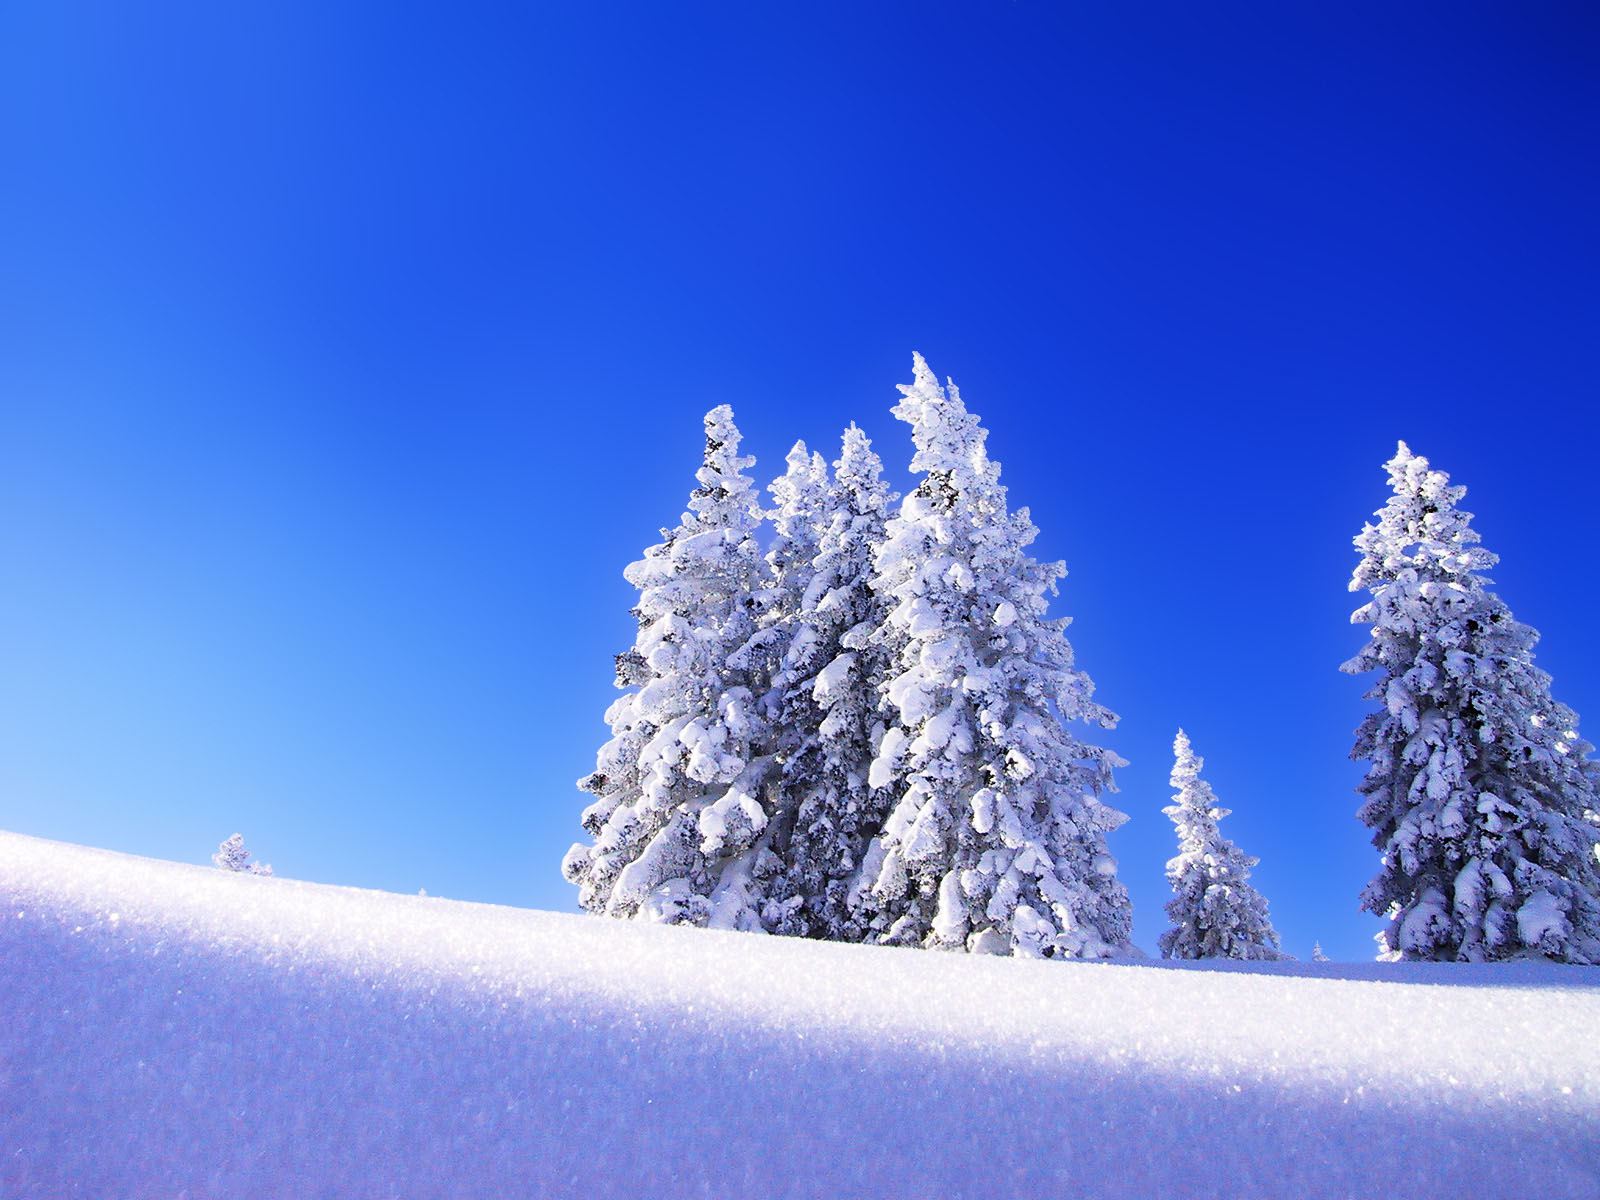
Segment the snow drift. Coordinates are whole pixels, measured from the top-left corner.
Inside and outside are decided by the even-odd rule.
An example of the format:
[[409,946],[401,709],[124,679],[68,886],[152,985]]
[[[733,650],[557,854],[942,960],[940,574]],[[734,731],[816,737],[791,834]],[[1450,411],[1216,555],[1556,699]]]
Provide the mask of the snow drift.
[[1545,966],[1260,965],[1224,970],[993,959],[657,927],[251,877],[0,834],[0,1196],[13,1197],[616,1197],[1397,1196],[1596,1196],[1600,1181],[1600,969]]

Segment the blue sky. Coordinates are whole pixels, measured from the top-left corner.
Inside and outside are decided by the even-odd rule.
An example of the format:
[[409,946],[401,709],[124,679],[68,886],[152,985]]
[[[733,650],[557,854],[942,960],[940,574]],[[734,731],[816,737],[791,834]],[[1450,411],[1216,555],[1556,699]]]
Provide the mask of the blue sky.
[[1336,670],[1363,636],[1348,625],[1351,537],[1386,494],[1381,464],[1401,436],[1466,485],[1508,603],[1546,636],[1539,653],[1561,700],[1600,719],[1600,651],[1593,634],[1600,149],[1600,24],[1592,7],[1059,5],[384,6],[15,4],[0,22],[0,828],[195,862],[235,829],[287,876],[540,907],[573,907],[559,872],[611,693],[610,656],[632,637],[622,567],[682,511],[708,407],[731,402],[767,481],[796,436],[830,453],[853,418],[904,481],[910,438],[887,412],[918,348],[985,419],[1014,501],[1033,508],[1041,553],[1069,564],[1061,611],[1102,699],[1122,715],[1118,853],[1147,948],[1162,928],[1171,736],[1187,726],[1292,952],[1368,958],[1374,927],[1355,900],[1374,867],[1346,759],[1363,687]]

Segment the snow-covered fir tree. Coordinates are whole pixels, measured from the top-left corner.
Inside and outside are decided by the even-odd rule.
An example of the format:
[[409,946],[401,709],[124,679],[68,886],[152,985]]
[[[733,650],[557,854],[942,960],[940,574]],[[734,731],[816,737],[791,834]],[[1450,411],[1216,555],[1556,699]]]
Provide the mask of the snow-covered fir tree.
[[1311,961],[1321,963],[1329,962],[1330,961],[1320,946],[1320,941],[1316,941],[1313,946],[1311,956]]
[[[862,931],[848,904],[849,891],[868,836],[875,832],[883,814],[868,782],[874,744],[882,729],[880,714],[885,652],[874,636],[882,627],[887,608],[870,587],[875,553],[882,541],[892,495],[881,477],[881,464],[864,433],[853,424],[844,433],[840,458],[815,507],[781,504],[777,519],[780,547],[790,525],[803,518],[817,531],[806,586],[793,596],[791,627],[777,680],[782,697],[777,719],[783,756],[781,792],[788,825],[780,849],[784,867],[773,893],[767,923],[779,933],[858,941]],[[797,488],[787,495],[809,499],[810,490]]]
[[762,712],[773,731],[773,744],[781,759],[789,754],[796,737],[778,721],[794,676],[783,664],[805,637],[800,612],[815,573],[814,562],[821,536],[822,510],[830,483],[824,456],[809,452],[803,440],[793,445],[786,459],[786,471],[768,487],[775,504],[766,514],[773,521],[774,535],[767,555],[768,583],[760,598],[760,628],[733,659],[735,666],[758,672],[769,684],[761,699]]
[[1159,945],[1163,957],[1183,959],[1226,958],[1245,960],[1281,960],[1280,939],[1270,921],[1267,902],[1249,882],[1250,871],[1259,861],[1244,853],[1220,832],[1219,822],[1231,811],[1221,807],[1209,783],[1199,776],[1204,760],[1194,753],[1187,734],[1180,729],[1174,742],[1175,764],[1169,781],[1176,792],[1173,803],[1162,810],[1175,824],[1179,853],[1167,863],[1166,874],[1174,894],[1165,907],[1173,926],[1160,936]]
[[770,572],[757,538],[762,513],[731,409],[720,405],[705,416],[705,456],[687,510],[678,524],[624,572],[641,594],[633,611],[639,628],[633,648],[617,658],[617,685],[630,690],[606,712],[613,736],[597,754],[597,770],[579,784],[597,797],[581,818],[594,842],[574,844],[562,866],[586,909],[607,915],[729,928],[759,928],[757,874],[768,834],[766,727],[759,708],[768,688],[763,654],[751,652],[750,640],[761,637],[762,598],[770,595]]
[[241,834],[234,833],[219,844],[217,851],[212,855],[212,862],[216,867],[225,871],[270,876],[273,872],[270,865],[250,861],[252,855],[246,848]]
[[821,512],[829,485],[827,465],[822,455],[809,452],[803,441],[797,441],[786,456],[786,471],[768,487],[775,505],[767,512],[775,531],[767,557],[770,581],[760,601],[762,616],[759,630],[732,660],[734,667],[752,671],[768,682],[759,707],[770,734],[767,750],[776,764],[768,794],[770,829],[747,894],[767,929],[788,933],[801,900],[788,885],[781,861],[789,843],[799,801],[794,789],[786,786],[791,763],[814,736],[815,726],[804,706],[797,703],[795,660],[804,660],[807,637],[800,611],[816,570],[814,564],[821,535]]
[[804,441],[797,441],[786,456],[786,471],[768,487],[775,504],[770,511],[775,535],[767,557],[772,573],[771,593],[775,596],[767,623],[781,629],[785,643],[792,641],[799,626],[798,615],[815,570],[814,562],[822,535],[823,511],[830,485],[826,459],[819,453],[810,453]]
[[911,425],[916,450],[911,469],[926,476],[889,523],[875,566],[873,588],[891,608],[877,639],[892,657],[885,693],[894,710],[871,767],[868,786],[887,789],[894,806],[865,856],[855,900],[870,941],[1032,956],[1101,957],[1128,947],[1130,905],[1104,837],[1126,819],[1099,799],[1120,759],[1068,731],[1068,721],[1112,728],[1116,718],[1093,701],[1090,678],[1075,667],[1064,621],[1044,615],[1065,567],[1026,554],[1037,533],[1025,509],[1009,511],[999,469],[985,451],[986,434],[952,385],[941,387],[920,354],[894,414]]
[[1367,697],[1378,706],[1360,725],[1352,757],[1368,761],[1360,818],[1372,830],[1382,867],[1362,895],[1362,907],[1389,920],[1379,938],[1381,956],[1414,959],[1482,961],[1534,954],[1571,962],[1600,964],[1600,867],[1596,861],[1595,776],[1575,713],[1551,699],[1549,676],[1532,662],[1537,632],[1515,620],[1483,575],[1498,559],[1484,548],[1459,503],[1466,492],[1402,444],[1386,466],[1394,495],[1354,540],[1361,557],[1349,587],[1371,593],[1351,621],[1372,627],[1368,643],[1342,668],[1351,674],[1377,673]]

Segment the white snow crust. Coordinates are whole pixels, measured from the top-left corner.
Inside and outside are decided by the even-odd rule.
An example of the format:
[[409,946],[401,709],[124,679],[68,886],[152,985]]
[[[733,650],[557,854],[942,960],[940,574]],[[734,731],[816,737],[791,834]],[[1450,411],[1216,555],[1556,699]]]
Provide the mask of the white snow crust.
[[1596,1197],[1600,1180],[1600,968],[1533,964],[1203,964],[1047,962],[759,937],[386,894],[215,871],[0,833],[0,1197],[39,1197],[950,1197]]

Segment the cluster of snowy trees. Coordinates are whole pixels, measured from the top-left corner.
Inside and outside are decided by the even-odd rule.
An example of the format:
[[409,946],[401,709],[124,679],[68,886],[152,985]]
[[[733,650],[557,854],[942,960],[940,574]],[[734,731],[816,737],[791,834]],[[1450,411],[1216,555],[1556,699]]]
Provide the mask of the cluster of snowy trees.
[[[612,916],[819,938],[1042,957],[1100,957],[1131,951],[1129,902],[1105,838],[1127,818],[1101,800],[1122,760],[1076,730],[1115,727],[1047,604],[1066,570],[1027,553],[1036,533],[1026,509],[1011,509],[979,421],[918,355],[894,415],[911,426],[919,485],[897,505],[867,438],[852,424],[833,465],[797,442],[764,507],[729,407],[707,413],[704,459],[685,513],[624,575],[639,591],[635,645],[615,660],[620,697],[606,713],[612,733],[580,787],[594,795],[562,868],[588,910]],[[1493,563],[1455,504],[1465,492],[1403,446],[1388,466],[1395,496],[1355,541],[1362,557],[1351,586],[1372,594],[1352,620],[1372,625],[1372,640],[1344,669],[1379,673],[1353,755],[1370,761],[1361,818],[1373,829],[1383,866],[1361,902],[1388,920],[1382,951],[1407,958],[1486,960],[1532,953],[1574,962],[1600,962],[1600,803],[1590,749],[1532,661],[1533,630],[1514,621],[1480,572]],[[1160,950],[1169,957],[1286,958],[1249,871],[1257,864],[1219,832],[1222,809],[1181,729],[1171,781],[1178,853],[1166,866],[1173,893]]]
[[574,845],[563,864],[586,909],[614,916],[857,941],[1051,957],[1098,957],[1130,949],[1130,907],[1104,836],[1126,818],[1100,800],[1120,759],[1071,731],[1078,724],[1109,729],[1116,718],[1093,701],[1091,680],[1076,667],[1063,620],[1045,613],[1065,568],[1027,554],[1036,532],[1025,509],[1011,510],[979,421],[919,357],[894,414],[911,426],[920,485],[896,507],[867,438],[852,425],[834,467],[797,444],[764,510],[728,407],[707,414],[705,457],[683,518],[624,573],[639,592],[635,646],[617,658],[617,683],[627,691],[606,714],[612,733],[582,787],[596,797],[581,819],[592,840]]

